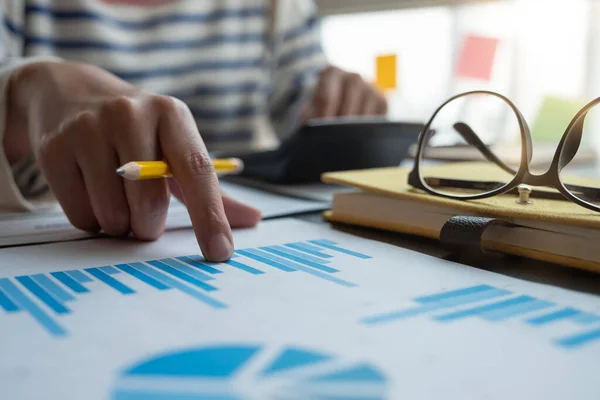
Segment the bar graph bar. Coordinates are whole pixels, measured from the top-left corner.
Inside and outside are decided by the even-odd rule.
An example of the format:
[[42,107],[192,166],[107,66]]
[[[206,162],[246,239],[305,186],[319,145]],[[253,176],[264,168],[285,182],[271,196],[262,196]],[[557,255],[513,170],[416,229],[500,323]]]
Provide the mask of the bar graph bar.
[[423,305],[415,307],[369,317],[363,319],[362,322],[369,325],[385,323],[425,314],[429,312],[447,308],[466,305],[509,295],[511,292],[507,290],[495,288],[485,285],[467,289],[450,292],[446,292],[435,296],[431,296],[416,298],[415,301]]
[[18,304],[22,308],[28,312],[31,316],[51,334],[57,337],[62,337],[67,335],[67,331],[51,317],[31,300],[12,282],[8,279],[4,278],[0,278],[0,288]]
[[594,314],[588,313],[583,313],[583,312],[573,317],[574,322],[585,325],[600,322],[600,316]]
[[569,319],[581,313],[579,311],[573,308],[568,307],[550,313],[532,318],[526,321],[529,325],[544,325],[549,324],[553,322]]
[[419,303],[434,303],[454,298],[472,294],[477,293],[486,292],[496,289],[491,286],[487,285],[477,285],[477,286],[456,290],[444,292],[438,294],[427,296],[418,297],[414,300]]
[[250,273],[254,275],[260,275],[265,273],[265,272],[254,268],[242,263],[232,260],[228,260],[230,261],[225,262],[225,264],[241,270]]
[[120,271],[112,266],[103,266],[98,268],[105,273],[109,275],[114,275],[120,273]]
[[185,273],[198,279],[202,281],[214,280],[215,278],[209,274],[207,274],[195,268],[189,266],[174,259],[170,259],[166,258],[168,259],[164,259],[158,260],[172,267],[180,270]]
[[[92,296],[105,288],[111,288],[103,294],[131,296],[146,290],[167,291],[177,291],[206,306],[216,309],[224,309],[229,306],[218,298],[218,278],[227,273],[241,273],[259,277],[268,273],[289,272],[300,272],[333,284],[349,287],[358,286],[354,283],[334,276],[343,273],[342,269],[333,266],[339,252],[366,260],[371,257],[343,247],[339,244],[326,240],[316,240],[314,244],[309,241],[277,244],[255,248],[243,248],[236,251],[231,260],[221,263],[208,263],[199,255],[184,255],[152,260],[86,267],[79,269],[34,274],[8,278],[0,278],[0,323],[5,323],[1,319],[13,314],[23,312],[28,313],[50,336],[61,337],[69,335],[68,330],[62,326],[62,322],[68,323],[69,319],[64,317],[74,312],[65,305],[77,301],[80,295]],[[63,316],[60,325],[54,318],[58,316]]]
[[124,295],[134,294],[135,290],[125,285],[119,281],[97,268],[87,268],[84,270],[100,281],[101,281],[114,289]]
[[260,262],[267,265],[281,270],[285,272],[292,272],[297,270],[288,266],[286,262],[277,261],[274,257],[271,257],[263,252],[258,251],[250,249],[240,250],[236,251],[237,255],[238,254],[246,257]]
[[492,311],[501,310],[516,305],[524,304],[536,300],[530,296],[522,295],[514,298],[480,306],[434,317],[435,321],[445,322],[475,316],[484,316]]
[[216,290],[216,287],[210,285],[192,276],[185,273],[178,269],[172,267],[160,261],[156,260],[151,260],[147,262],[147,263],[162,271],[187,282],[201,289],[208,291],[212,291]]
[[124,264],[117,264],[115,267],[130,275],[151,286],[159,290],[167,290],[172,288],[159,280],[157,280],[135,268],[133,266],[137,264],[142,264],[140,263],[133,263],[132,265]]
[[334,241],[327,239],[321,239],[317,240],[319,241],[326,244],[333,245],[337,245],[338,243]]
[[275,245],[271,246],[264,246],[260,249],[271,249],[275,250],[291,255],[322,265],[331,263],[331,260],[327,259],[294,249],[286,246],[280,245]]
[[485,319],[489,321],[500,321],[515,317],[547,308],[551,307],[555,304],[546,301],[534,299],[533,301],[507,307],[499,310],[495,310],[491,312],[485,313],[481,316]]
[[47,276],[43,274],[37,274],[30,276],[49,293],[59,301],[64,302],[71,301],[75,299],[75,297],[63,289],[55,283]]
[[276,246],[271,246],[269,247],[261,247],[260,249],[266,252],[271,253],[283,258],[320,270],[324,272],[331,273],[339,272],[339,270],[329,267],[325,265],[320,261],[316,262],[304,255],[295,254],[290,250]]
[[133,263],[131,265],[153,278],[162,282],[166,285],[168,285],[203,302],[212,307],[217,308],[227,308],[227,305],[194,289],[171,277],[141,263]]
[[51,309],[58,314],[67,314],[71,311],[58,301],[51,295],[47,292],[39,285],[29,276],[19,276],[15,279],[20,283],[32,294],[44,303]]
[[584,345],[597,340],[600,339],[600,328],[598,328],[593,330],[584,332],[557,340],[557,344],[563,347],[568,348],[573,348],[580,347]]
[[52,272],[51,275],[53,276],[63,284],[74,292],[79,294],[84,293],[89,293],[89,290],[65,272],[60,271],[58,272]]
[[20,307],[8,297],[8,295],[4,293],[4,292],[0,287],[0,307],[4,309],[7,313],[10,313],[20,311]]
[[211,266],[203,262],[199,261],[203,258],[198,255],[194,255],[190,256],[175,257],[179,260],[190,265],[208,273],[213,274],[221,274],[222,271]]
[[252,250],[248,249],[249,250],[241,250],[237,253],[283,270],[287,272],[297,271],[301,271],[323,279],[343,286],[350,287],[356,286],[354,283],[339,279],[328,274],[282,258],[257,249]]
[[79,270],[70,270],[64,272],[69,275],[72,278],[80,283],[88,283],[93,281],[94,280],[81,271]]
[[323,247],[327,249],[336,251],[345,254],[353,256],[362,259],[369,259],[373,257],[367,255],[350,250],[337,246],[330,241],[326,240],[311,240],[310,243]]
[[291,243],[285,244],[285,246],[296,250],[301,251],[314,256],[326,259],[332,258],[332,256],[326,253],[322,252],[322,248],[306,243],[298,242],[296,243]]
[[[516,319],[528,326],[535,329],[542,329],[555,323],[560,322],[569,323],[571,327],[579,331],[569,336],[554,339],[552,343],[562,349],[568,350],[582,347],[597,342],[600,346],[600,316],[593,313],[584,312],[573,307],[564,306],[528,295],[518,294],[508,290],[482,284],[417,297],[410,300],[417,305],[405,307],[395,311],[370,315],[360,319],[360,323],[369,326],[395,322],[399,323],[403,320],[427,315],[434,322],[449,324],[454,323],[459,324],[469,318],[476,317],[489,323],[500,324],[509,319]],[[589,327],[582,332],[582,326]],[[590,330],[589,325],[597,324]]]

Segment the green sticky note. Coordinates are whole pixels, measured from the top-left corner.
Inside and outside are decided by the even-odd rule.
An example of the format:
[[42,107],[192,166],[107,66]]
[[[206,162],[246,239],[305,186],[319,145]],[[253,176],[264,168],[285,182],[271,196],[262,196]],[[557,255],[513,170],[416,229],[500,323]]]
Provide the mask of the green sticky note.
[[544,97],[544,99],[536,117],[532,125],[530,126],[532,138],[536,141],[557,141],[561,138],[570,122],[581,108],[585,107],[586,102],[578,99],[572,99],[550,96]]

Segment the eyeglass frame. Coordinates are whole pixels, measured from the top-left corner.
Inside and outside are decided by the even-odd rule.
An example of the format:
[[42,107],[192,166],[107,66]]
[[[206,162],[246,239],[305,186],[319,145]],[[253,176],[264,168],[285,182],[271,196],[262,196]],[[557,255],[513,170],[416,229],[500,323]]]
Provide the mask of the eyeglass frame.
[[[560,174],[563,168],[571,162],[580,146],[583,133],[583,124],[588,113],[592,108],[600,103],[600,98],[596,98],[579,110],[569,123],[558,145],[548,170],[540,175],[536,175],[531,172],[531,161],[533,153],[532,139],[528,124],[520,111],[514,103],[503,95],[496,92],[485,90],[475,90],[458,94],[448,99],[437,108],[423,129],[418,140],[414,166],[408,177],[408,184],[417,189],[421,189],[430,194],[450,199],[469,200],[483,199],[513,191],[520,185],[524,184],[539,187],[551,187],[557,189],[564,197],[585,208],[600,212],[600,205],[593,204],[579,198],[570,192],[560,178]],[[467,143],[478,149],[487,160],[493,162],[506,171],[514,175],[513,179],[503,186],[483,193],[467,195],[453,195],[437,191],[429,186],[423,179],[420,162],[428,140],[435,131],[431,131],[431,126],[435,118],[446,105],[459,98],[477,94],[490,95],[500,98],[511,108],[517,118],[520,130],[522,147],[519,169],[515,171],[502,162],[467,124],[460,122],[456,123],[454,127]],[[570,188],[594,194],[600,200],[600,189],[584,186],[568,184]],[[572,132],[574,128],[579,130],[576,137],[570,138]],[[563,157],[563,148],[570,152],[567,158]]]

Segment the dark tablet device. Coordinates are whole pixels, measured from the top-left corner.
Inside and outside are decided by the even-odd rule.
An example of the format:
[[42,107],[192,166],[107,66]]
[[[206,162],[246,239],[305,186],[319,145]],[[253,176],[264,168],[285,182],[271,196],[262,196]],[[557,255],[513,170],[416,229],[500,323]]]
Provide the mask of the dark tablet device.
[[318,182],[323,172],[396,166],[406,157],[410,146],[416,142],[424,125],[416,123],[393,122],[379,119],[375,120],[345,120],[316,121],[304,126],[289,137],[275,150],[236,155],[244,161],[244,170],[242,175],[274,183],[283,184]]

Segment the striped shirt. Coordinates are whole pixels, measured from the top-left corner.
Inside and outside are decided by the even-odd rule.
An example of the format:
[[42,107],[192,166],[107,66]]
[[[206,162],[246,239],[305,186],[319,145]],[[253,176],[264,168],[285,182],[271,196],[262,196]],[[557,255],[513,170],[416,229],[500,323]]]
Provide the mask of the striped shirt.
[[[254,148],[289,133],[296,127],[302,105],[309,97],[319,72],[327,65],[321,48],[315,7],[310,0],[11,0],[0,2],[0,93],[2,104],[6,104],[6,83],[12,71],[24,62],[50,57],[84,62],[98,66],[143,89],[180,98],[188,105],[196,120],[202,136],[209,150]],[[24,204],[20,193],[6,194],[7,186],[15,187],[15,182],[33,182],[33,177],[0,177],[0,206]],[[0,154],[0,175],[12,175],[3,154]],[[0,107],[0,140],[3,131],[6,107]]]

